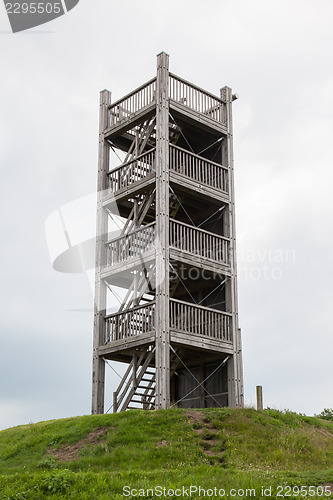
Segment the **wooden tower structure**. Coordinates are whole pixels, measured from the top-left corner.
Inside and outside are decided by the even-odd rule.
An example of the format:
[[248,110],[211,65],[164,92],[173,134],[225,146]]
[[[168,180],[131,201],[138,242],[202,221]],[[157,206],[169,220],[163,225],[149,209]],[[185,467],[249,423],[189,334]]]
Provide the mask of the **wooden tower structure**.
[[[157,56],[157,76],[113,104],[110,91],[101,91],[99,151],[96,256],[96,272],[93,367],[92,413],[104,413],[105,363],[109,360],[125,362],[128,366],[113,397],[113,412],[135,407],[144,409],[167,408],[176,403],[179,407],[243,406],[241,336],[238,324],[233,159],[232,102],[235,97],[229,87],[222,88],[218,97],[169,72],[169,55],[162,53]],[[118,312],[107,311],[108,295],[113,286],[122,288],[124,292]],[[110,236],[110,222],[115,204],[124,224],[118,237]],[[110,170],[110,149],[118,152],[122,158],[118,167]]]

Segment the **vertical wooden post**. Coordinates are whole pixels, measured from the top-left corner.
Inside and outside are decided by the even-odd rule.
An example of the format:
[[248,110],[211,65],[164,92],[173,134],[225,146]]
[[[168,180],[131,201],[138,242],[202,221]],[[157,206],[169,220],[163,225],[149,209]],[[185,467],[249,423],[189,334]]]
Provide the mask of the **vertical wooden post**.
[[263,397],[262,386],[256,386],[257,405],[257,409],[258,411],[263,410]]
[[93,352],[92,398],[92,414],[99,414],[104,413],[104,393],[105,371],[105,363],[103,357],[99,355],[99,346],[104,344],[106,300],[106,287],[104,283],[101,279],[101,270],[105,263],[106,255],[107,224],[108,224],[106,211],[102,207],[103,196],[107,187],[107,172],[109,168],[109,147],[104,138],[104,132],[108,125],[109,107],[111,103],[111,93],[105,89],[100,95],[99,147],[98,171],[97,186],[97,192],[96,255],[95,282],[94,325]]
[[169,94],[168,90],[169,84],[169,56],[162,52],[157,57],[157,80],[156,103],[156,227],[159,244],[156,253],[156,351],[155,355],[156,377],[156,408],[167,409],[170,405],[170,338],[169,315]]
[[113,413],[117,413],[118,409],[118,392],[113,392]]
[[132,387],[134,389],[136,389],[137,383],[137,368],[138,370],[137,361],[137,355],[138,354],[134,353],[132,358],[133,362],[133,370]]
[[235,214],[234,175],[233,142],[232,111],[232,89],[226,86],[221,89],[220,93],[221,99],[225,102],[226,110],[227,138],[224,142],[223,155],[222,162],[228,166],[229,202],[229,223],[230,253],[231,277],[230,284],[226,291],[226,300],[230,302],[230,309],[232,313],[232,323],[233,345],[234,354],[228,363],[229,406],[242,407],[244,403],[243,386],[243,377],[241,348],[241,334],[238,324],[237,274],[236,249]]

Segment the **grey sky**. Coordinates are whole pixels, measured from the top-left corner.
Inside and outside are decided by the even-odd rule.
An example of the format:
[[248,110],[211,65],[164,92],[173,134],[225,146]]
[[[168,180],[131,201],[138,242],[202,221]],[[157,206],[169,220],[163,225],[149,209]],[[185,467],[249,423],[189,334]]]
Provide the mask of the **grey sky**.
[[[91,382],[92,313],[71,310],[92,308],[93,299],[85,276],[56,273],[51,267],[45,238],[44,223],[49,214],[66,203],[95,191],[96,178],[99,90],[109,88],[115,100],[155,75],[156,54],[162,50],[170,54],[171,71],[216,94],[222,86],[229,85],[241,96],[234,104],[234,145],[235,153],[240,319],[243,335],[245,398],[248,404],[254,403],[256,384],[264,385],[264,405],[312,414],[333,406],[332,383],[332,251],[333,67],[331,62],[333,5],[329,0],[309,1],[266,0],[168,1],[89,2],[82,0],[71,12],[50,23],[25,33],[11,34],[3,2],[0,6],[0,107],[1,223],[0,428],[40,420],[90,413]],[[112,387],[118,382],[109,369],[107,388],[110,402]]]

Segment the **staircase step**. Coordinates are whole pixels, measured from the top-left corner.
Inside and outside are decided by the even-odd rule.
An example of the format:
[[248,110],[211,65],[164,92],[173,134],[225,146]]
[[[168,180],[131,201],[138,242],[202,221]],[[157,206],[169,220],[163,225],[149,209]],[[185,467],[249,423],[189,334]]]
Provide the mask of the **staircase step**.
[[151,402],[149,401],[143,401],[140,399],[141,400],[135,399],[131,399],[131,403],[135,403],[146,404]]

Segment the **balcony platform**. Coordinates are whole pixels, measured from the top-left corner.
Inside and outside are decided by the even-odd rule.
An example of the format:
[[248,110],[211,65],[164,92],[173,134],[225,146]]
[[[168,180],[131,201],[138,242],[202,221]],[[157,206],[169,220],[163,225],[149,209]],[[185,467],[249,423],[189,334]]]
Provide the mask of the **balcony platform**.
[[210,259],[174,248],[170,247],[170,260],[173,261],[184,264],[186,267],[204,270],[206,270],[213,274],[219,274],[223,276],[231,276],[231,270],[230,266],[222,263],[219,263]]
[[133,276],[134,272],[142,272],[144,268],[148,269],[149,265],[155,263],[155,249],[154,249],[147,252],[143,252],[142,254],[129,258],[124,261],[116,263],[110,266],[105,267],[101,273],[101,278],[111,285],[116,286],[123,288],[128,288],[133,280]]
[[144,345],[154,344],[155,340],[155,331],[151,331],[136,336],[115,341],[111,342],[99,347],[99,355],[109,359],[126,362],[131,359],[134,350],[139,348]]
[[[224,341],[213,339],[208,337],[171,330],[170,333],[170,342],[173,347],[179,347],[183,352],[190,351],[195,355],[193,360],[190,355],[187,364],[189,365],[198,363],[197,353],[201,352],[201,362],[207,356],[206,360],[210,360],[212,355],[219,359],[216,353],[228,355],[233,355],[233,347],[231,342]],[[134,350],[138,349],[143,346],[147,346],[155,343],[155,330],[147,333],[138,335],[134,337],[111,342],[99,347],[99,355],[111,360],[122,362],[130,362]]]
[[233,354],[233,349],[232,342],[223,341],[200,335],[190,334],[170,329],[170,336],[171,344],[181,347],[181,348],[185,346],[198,349],[201,351],[203,350],[209,352],[216,353],[216,352],[229,354]]
[[198,130],[202,130],[206,132],[212,133],[217,132],[224,135],[227,135],[227,129],[226,125],[210,117],[203,113],[196,111],[185,105],[181,103],[174,100],[170,99],[169,107],[171,112],[177,117],[185,121],[192,127],[194,127]]
[[140,123],[150,118],[155,114],[156,110],[156,103],[152,103],[131,114],[119,121],[105,129],[104,133],[104,137],[106,140],[110,140],[118,147],[122,150],[126,151],[130,145],[133,138],[130,134],[127,134],[128,130],[130,130]]

